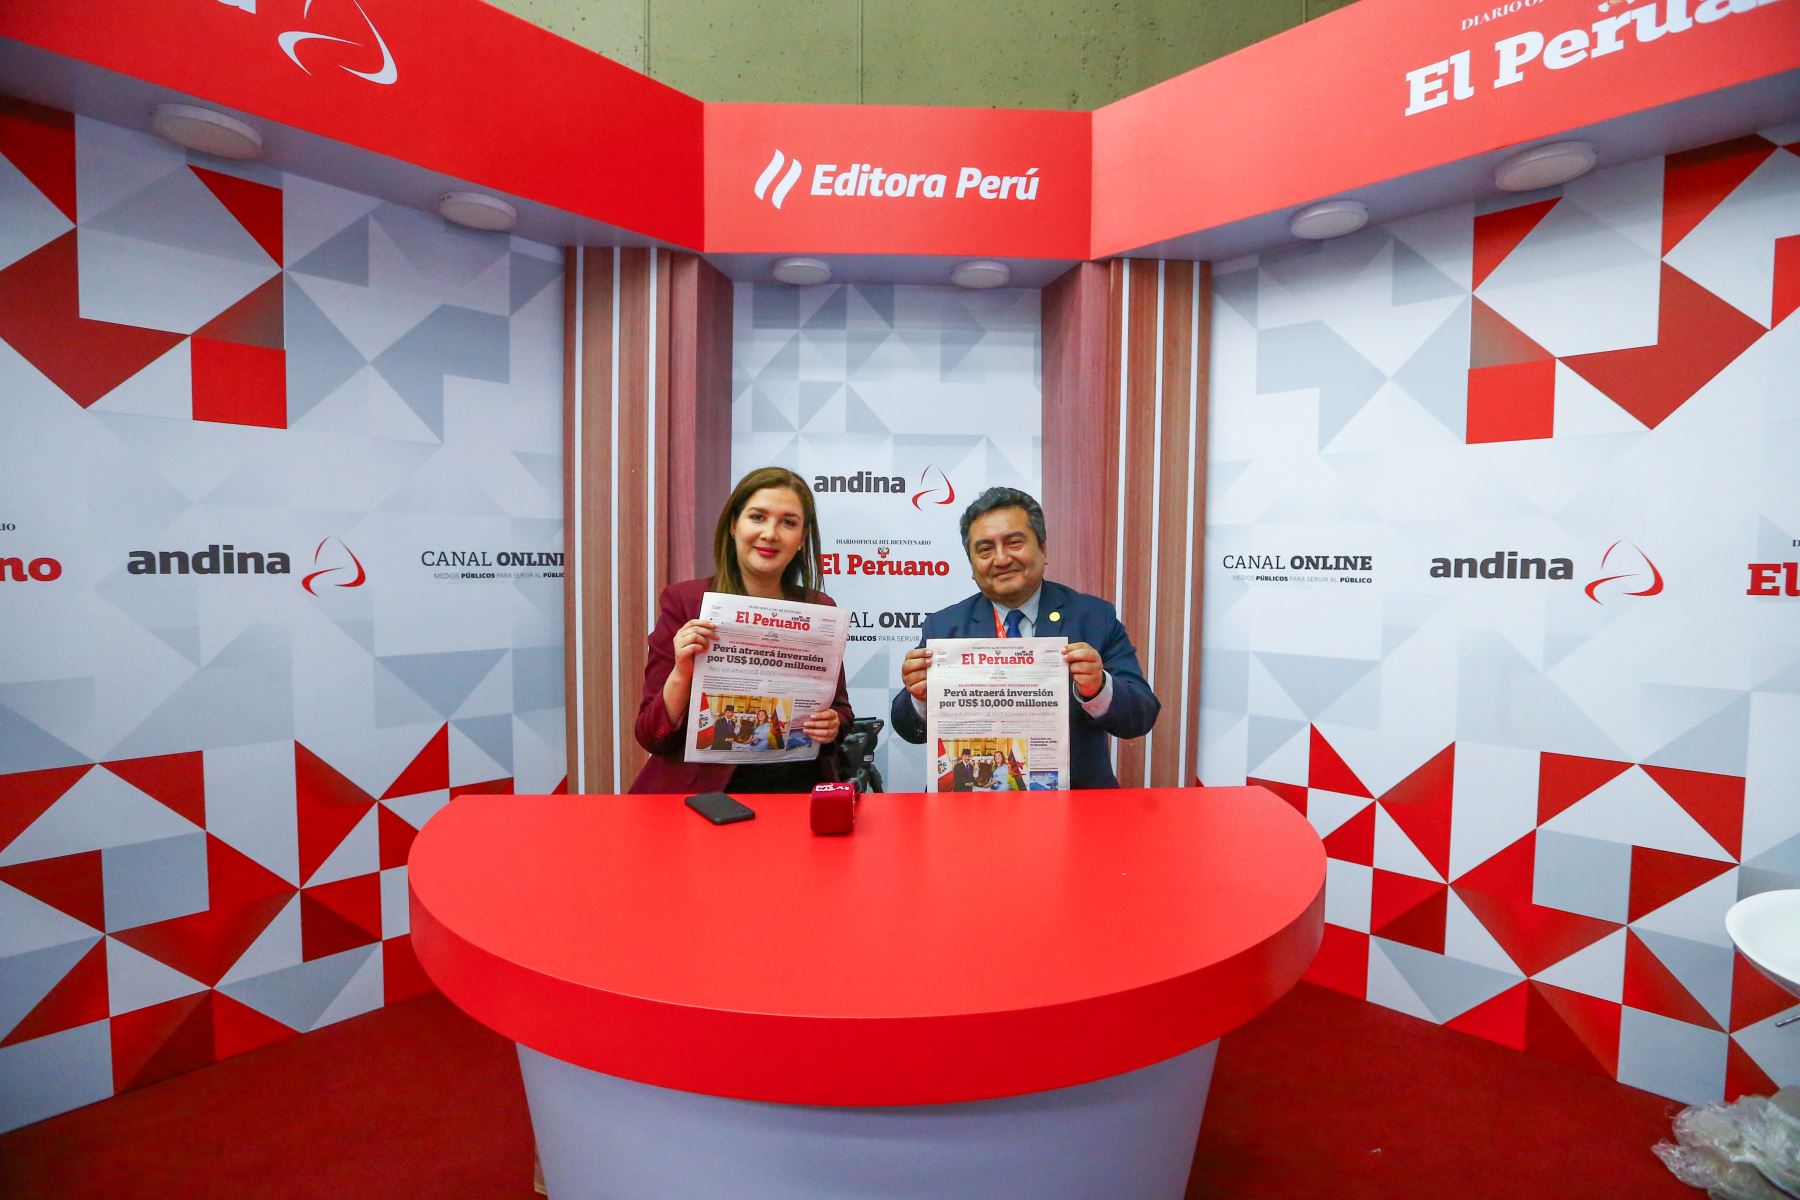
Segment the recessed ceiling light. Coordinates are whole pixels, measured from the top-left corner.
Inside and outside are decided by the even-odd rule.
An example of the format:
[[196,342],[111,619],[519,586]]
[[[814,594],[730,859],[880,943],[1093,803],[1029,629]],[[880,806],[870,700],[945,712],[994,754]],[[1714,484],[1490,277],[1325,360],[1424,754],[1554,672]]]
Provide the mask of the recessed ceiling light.
[[1597,151],[1593,144],[1585,141],[1569,141],[1535,147],[1513,155],[1498,165],[1494,176],[1496,185],[1503,190],[1519,192],[1536,190],[1568,182],[1592,170],[1597,160]]
[[832,271],[828,263],[818,258],[791,256],[778,259],[774,262],[772,272],[777,281],[797,286],[809,286],[827,283],[832,279]]
[[499,198],[476,192],[457,192],[444,195],[439,202],[439,212],[448,221],[467,228],[483,231],[503,232],[512,230],[516,223],[516,211],[513,205]]
[[1340,199],[1322,202],[1308,207],[1294,214],[1290,221],[1290,232],[1297,237],[1310,240],[1321,240],[1340,236],[1362,229],[1368,221],[1367,205],[1355,200]]
[[972,289],[985,289],[1005,286],[1010,281],[1010,270],[1006,264],[990,260],[975,260],[960,264],[951,273],[951,282],[960,287]]
[[188,150],[231,159],[244,160],[258,158],[263,152],[262,136],[245,122],[211,109],[183,103],[165,103],[154,106],[151,113],[153,130],[166,139]]

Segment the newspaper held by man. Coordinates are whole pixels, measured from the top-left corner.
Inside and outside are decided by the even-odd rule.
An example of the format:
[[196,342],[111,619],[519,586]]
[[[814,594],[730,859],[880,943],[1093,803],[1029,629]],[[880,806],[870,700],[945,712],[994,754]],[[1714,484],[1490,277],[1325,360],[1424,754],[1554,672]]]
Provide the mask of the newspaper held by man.
[[1004,639],[932,639],[925,644],[932,653],[926,705],[926,746],[936,759],[928,759],[928,790],[933,792],[1059,790],[1069,787],[1069,672],[1062,655],[1068,639],[1060,637]]
[[697,659],[689,703],[686,762],[773,763],[816,759],[820,748],[801,728],[811,714],[832,704],[836,692],[848,627],[847,613],[833,606],[706,592],[699,617],[715,624],[718,638]]

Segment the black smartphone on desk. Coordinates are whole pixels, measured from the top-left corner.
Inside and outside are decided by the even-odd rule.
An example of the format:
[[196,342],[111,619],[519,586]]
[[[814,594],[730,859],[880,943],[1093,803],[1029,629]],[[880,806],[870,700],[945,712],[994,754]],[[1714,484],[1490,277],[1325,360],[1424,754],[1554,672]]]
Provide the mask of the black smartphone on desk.
[[736,799],[723,792],[709,792],[687,797],[684,804],[703,816],[714,825],[724,825],[753,819],[756,813]]

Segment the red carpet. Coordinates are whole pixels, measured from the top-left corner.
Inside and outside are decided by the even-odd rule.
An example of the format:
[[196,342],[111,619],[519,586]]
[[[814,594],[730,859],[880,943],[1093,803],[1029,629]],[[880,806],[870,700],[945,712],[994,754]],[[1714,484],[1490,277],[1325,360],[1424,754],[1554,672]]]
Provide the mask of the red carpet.
[[[28,1127],[0,1138],[0,1195],[35,1200],[190,1198],[197,1200],[434,1200],[531,1197],[531,1141],[512,1048],[433,996],[392,1007]],[[1495,1046],[1303,984],[1269,1013],[1228,1038],[1222,1047],[1188,1195],[1192,1197],[1483,1198],[1623,1196],[1693,1200],[1700,1194],[1675,1182],[1650,1152],[1678,1105],[1602,1078]]]

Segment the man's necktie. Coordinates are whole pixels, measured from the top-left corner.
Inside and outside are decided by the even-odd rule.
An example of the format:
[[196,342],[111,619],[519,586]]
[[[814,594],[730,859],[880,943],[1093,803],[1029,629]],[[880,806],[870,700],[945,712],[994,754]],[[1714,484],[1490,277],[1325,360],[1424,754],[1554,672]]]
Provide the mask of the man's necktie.
[[1017,638],[1022,636],[1021,629],[1023,614],[1021,610],[1011,610],[1006,614],[1005,621],[1006,638]]

